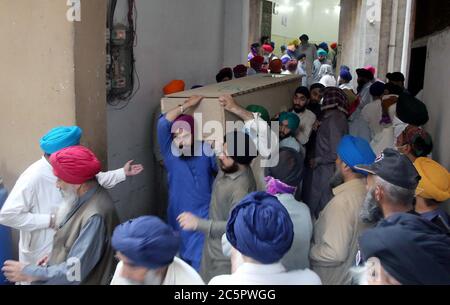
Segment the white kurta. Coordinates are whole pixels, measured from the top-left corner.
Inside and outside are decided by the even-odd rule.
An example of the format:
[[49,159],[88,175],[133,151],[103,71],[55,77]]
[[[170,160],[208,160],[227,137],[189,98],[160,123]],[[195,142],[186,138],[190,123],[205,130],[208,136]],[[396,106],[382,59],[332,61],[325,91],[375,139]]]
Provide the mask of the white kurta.
[[350,135],[357,137],[361,137],[371,143],[371,135],[369,127],[367,122],[362,116],[362,109],[371,103],[372,103],[373,99],[370,93],[370,88],[373,83],[372,81],[364,86],[359,95],[360,99],[360,103],[358,107],[353,114],[349,117],[349,131]]
[[[362,112],[362,116],[367,123],[371,132],[372,141],[369,143],[377,156],[381,154],[386,148],[394,148],[394,129],[392,124],[388,126],[384,126],[380,124],[382,116],[382,104],[381,100],[376,100],[363,108]],[[389,114],[392,119],[395,115],[396,103],[389,108]]]
[[251,166],[256,182],[258,191],[265,191],[265,180],[264,169],[271,164],[268,158],[273,157],[275,152],[278,151],[279,146],[278,137],[268,125],[266,121],[261,118],[259,113],[253,113],[253,119],[246,121],[245,123],[243,132],[247,133],[254,143],[258,150],[258,156],[252,161]]
[[[16,229],[20,231],[19,249],[19,261],[28,264],[35,264],[44,257],[50,254],[52,249],[53,238],[55,231],[49,228],[50,222],[51,214],[56,212],[63,199],[56,185],[57,178],[54,176],[52,168],[48,161],[43,157],[34,163],[24,171],[17,181],[9,196],[0,212],[0,224]],[[118,170],[97,175],[97,179],[100,185],[106,188],[111,188],[126,179],[125,173],[123,169]]]
[[307,108],[304,112],[300,113],[292,112],[295,114],[299,117],[300,121],[300,125],[296,135],[296,139],[301,143],[299,144],[305,145],[308,143],[313,129],[313,126],[317,119],[316,115],[311,111]]
[[[199,274],[190,266],[182,260],[176,257],[175,256],[173,263],[169,266],[164,280],[162,285],[205,285]],[[130,281],[120,275],[123,267],[123,262],[119,262],[112,280],[110,285],[131,285]]]
[[321,281],[317,274],[309,269],[299,270],[288,272],[286,270],[281,263],[279,263],[264,265],[260,264],[244,263],[238,267],[235,273],[230,275],[223,275],[213,278],[209,283],[209,285],[322,285]]

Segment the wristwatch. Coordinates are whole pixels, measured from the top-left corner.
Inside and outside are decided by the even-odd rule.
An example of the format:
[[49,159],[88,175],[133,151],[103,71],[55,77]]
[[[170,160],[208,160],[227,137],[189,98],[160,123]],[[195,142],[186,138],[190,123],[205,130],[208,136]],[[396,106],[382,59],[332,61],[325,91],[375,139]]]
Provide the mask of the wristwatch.
[[183,105],[181,104],[179,105],[181,114],[184,114],[184,110],[185,110]]

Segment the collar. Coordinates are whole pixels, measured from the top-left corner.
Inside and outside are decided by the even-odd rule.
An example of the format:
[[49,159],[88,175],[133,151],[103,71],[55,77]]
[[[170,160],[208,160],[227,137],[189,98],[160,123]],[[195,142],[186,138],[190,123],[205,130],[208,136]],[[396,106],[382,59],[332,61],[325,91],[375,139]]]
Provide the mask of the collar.
[[383,100],[389,99],[392,98],[397,98],[400,96],[392,94],[387,94],[389,95],[385,95],[383,98]]
[[349,192],[353,191],[355,188],[359,188],[364,187],[366,186],[365,179],[354,179],[340,185],[332,190],[334,195],[337,196],[337,195],[348,191]]
[[45,157],[46,156],[42,156],[42,158],[41,158],[46,167],[47,167],[51,169],[53,172],[53,168],[50,163]]
[[430,221],[431,221],[435,218],[441,216],[445,219],[448,217],[447,213],[440,207],[432,211],[426,212],[419,215],[421,216]]
[[282,194],[278,194],[274,197],[277,197],[281,203],[282,202],[288,200],[296,200],[294,196],[294,194],[284,193]]
[[249,168],[247,165],[246,167],[237,171],[233,173],[224,173],[224,177],[231,178],[229,179],[235,180],[239,177],[246,173],[248,173],[249,169]]
[[248,263],[244,263],[240,266],[238,268],[235,273],[236,274],[249,274],[266,275],[270,275],[282,273],[286,272],[286,270],[284,266],[279,262],[278,263],[270,264],[260,264]]

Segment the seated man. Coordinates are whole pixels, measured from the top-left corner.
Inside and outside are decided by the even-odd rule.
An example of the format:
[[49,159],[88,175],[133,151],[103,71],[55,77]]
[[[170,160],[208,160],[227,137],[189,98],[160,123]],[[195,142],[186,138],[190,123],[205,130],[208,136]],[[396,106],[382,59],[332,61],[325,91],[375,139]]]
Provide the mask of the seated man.
[[[233,209],[227,224],[227,239],[232,244],[231,257],[233,274],[217,276],[210,281],[209,285],[320,285],[321,281],[317,275],[309,269],[287,272],[280,261],[291,248],[294,236],[293,224],[287,210],[277,198],[264,192],[256,192],[248,195]],[[237,256],[242,256],[243,265],[235,266]]]
[[110,241],[113,229],[119,223],[113,201],[106,190],[99,185],[95,177],[100,171],[101,165],[95,155],[88,149],[82,146],[73,146],[61,150],[51,155],[50,160],[55,175],[58,179],[57,186],[61,191],[64,201],[58,212],[55,237],[53,243],[53,248],[47,265],[47,260],[42,261],[39,265],[26,264],[7,260],[3,269],[7,278],[12,282],[24,281],[39,284],[55,284],[64,285],[77,284],[104,285],[109,283],[115,266],[113,252]]
[[145,216],[128,221],[118,226],[114,231],[112,238],[112,246],[117,252],[116,256],[120,261],[116,269],[111,285],[204,285],[202,280],[195,270],[186,263],[175,256],[179,249],[180,245],[180,239],[170,227],[158,218],[153,216]]

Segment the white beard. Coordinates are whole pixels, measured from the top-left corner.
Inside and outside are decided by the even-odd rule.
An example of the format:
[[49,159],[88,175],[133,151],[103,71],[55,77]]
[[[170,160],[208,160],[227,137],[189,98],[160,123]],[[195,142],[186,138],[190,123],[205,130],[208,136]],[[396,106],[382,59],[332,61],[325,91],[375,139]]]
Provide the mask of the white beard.
[[56,226],[59,227],[66,218],[79,198],[75,190],[73,189],[67,190],[65,191],[61,189],[60,191],[63,198],[63,201],[57,212],[56,217]]
[[367,264],[366,265],[359,267],[354,267],[350,269],[350,272],[352,276],[353,281],[357,284],[355,285],[369,285],[368,279],[369,267]]

